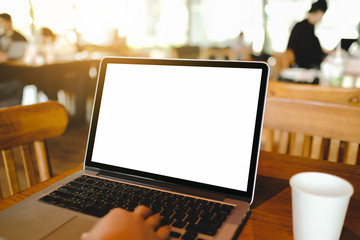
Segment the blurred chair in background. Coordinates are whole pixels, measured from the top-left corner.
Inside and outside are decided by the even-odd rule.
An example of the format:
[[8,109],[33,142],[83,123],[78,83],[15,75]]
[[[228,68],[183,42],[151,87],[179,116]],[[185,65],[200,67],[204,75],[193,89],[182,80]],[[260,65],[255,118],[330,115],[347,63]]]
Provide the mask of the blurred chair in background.
[[198,46],[194,46],[186,45],[184,46],[178,47],[174,47],[172,48],[171,57],[174,58],[193,59],[199,59],[200,49]]
[[201,51],[199,58],[203,59],[222,60],[237,60],[235,52],[233,52],[231,48],[227,47],[223,48],[213,47],[209,48],[208,48]]
[[[66,129],[68,122],[68,115],[66,110],[62,105],[55,101],[48,102],[31,105],[10,107],[0,109],[0,124],[1,128],[0,141],[0,148],[10,194],[15,194],[21,190],[19,181],[20,169],[16,169],[17,162],[15,161],[16,157],[20,158],[25,173],[26,183],[26,188],[36,184],[38,179],[43,182],[51,177],[51,169],[45,144],[45,139],[53,138],[62,134]],[[0,200],[2,197],[2,191],[0,182]],[[37,164],[37,168],[35,168],[35,161]]]
[[294,64],[295,60],[294,52],[290,49],[288,49],[284,52],[278,53],[273,53],[271,56],[271,61],[269,61],[269,66],[270,64],[272,72],[271,74],[276,80],[279,75],[281,70],[289,68]]
[[0,84],[0,108],[12,106],[19,105],[22,103],[22,99],[24,86],[21,82],[16,80],[11,80],[13,81],[8,81],[1,83]]

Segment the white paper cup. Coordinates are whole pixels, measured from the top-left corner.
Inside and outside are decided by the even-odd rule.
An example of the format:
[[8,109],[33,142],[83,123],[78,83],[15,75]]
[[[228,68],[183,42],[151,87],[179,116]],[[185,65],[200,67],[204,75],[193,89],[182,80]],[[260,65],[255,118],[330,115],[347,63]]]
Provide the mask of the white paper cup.
[[320,240],[324,239],[328,240],[335,239],[339,239],[341,234],[342,229],[350,198],[354,191],[353,186],[347,181],[339,177],[330,174],[315,172],[304,172],[292,176],[290,180],[290,184],[292,191],[292,205],[293,227],[294,240]]

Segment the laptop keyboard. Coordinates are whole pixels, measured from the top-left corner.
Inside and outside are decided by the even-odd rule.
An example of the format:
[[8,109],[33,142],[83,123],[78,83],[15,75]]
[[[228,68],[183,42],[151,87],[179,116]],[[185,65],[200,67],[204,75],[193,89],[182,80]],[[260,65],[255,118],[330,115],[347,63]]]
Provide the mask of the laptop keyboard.
[[43,197],[39,199],[39,201],[80,212],[97,217],[102,217],[109,212],[112,208],[119,207],[132,212],[138,205],[144,205],[152,209],[153,213],[160,213],[163,218],[162,225],[172,225],[171,238],[188,239],[201,239],[201,233],[210,236],[215,236],[218,230],[232,211],[233,206],[205,200],[152,189],[133,185],[125,183],[121,183],[91,176],[83,175]]

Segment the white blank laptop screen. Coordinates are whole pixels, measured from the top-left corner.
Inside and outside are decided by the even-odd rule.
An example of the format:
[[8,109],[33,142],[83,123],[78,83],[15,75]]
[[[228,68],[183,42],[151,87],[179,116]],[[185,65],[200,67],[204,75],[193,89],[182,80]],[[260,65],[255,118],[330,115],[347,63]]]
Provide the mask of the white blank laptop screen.
[[247,190],[248,179],[262,69],[211,67],[125,64],[108,64],[105,79],[92,157],[92,162],[100,163],[198,182],[243,191]]

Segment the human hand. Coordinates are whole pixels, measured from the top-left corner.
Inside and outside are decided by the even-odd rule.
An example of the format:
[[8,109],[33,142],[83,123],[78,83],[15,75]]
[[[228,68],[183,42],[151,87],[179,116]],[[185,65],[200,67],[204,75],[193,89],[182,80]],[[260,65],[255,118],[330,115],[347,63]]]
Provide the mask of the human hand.
[[152,215],[152,210],[144,206],[138,206],[132,213],[120,208],[116,208],[112,210],[99,221],[95,225],[90,231],[82,235],[81,240],[123,240],[164,240],[169,238],[170,230],[170,226],[164,226],[160,227],[161,216],[158,214]]

